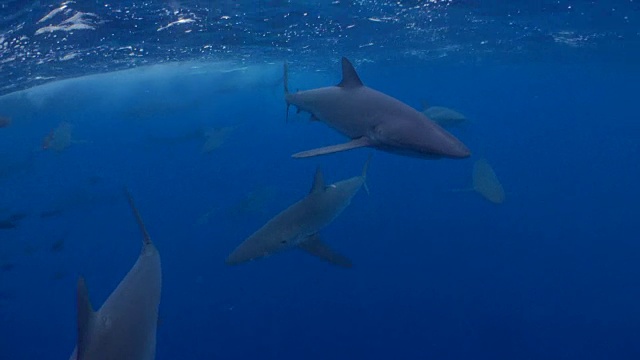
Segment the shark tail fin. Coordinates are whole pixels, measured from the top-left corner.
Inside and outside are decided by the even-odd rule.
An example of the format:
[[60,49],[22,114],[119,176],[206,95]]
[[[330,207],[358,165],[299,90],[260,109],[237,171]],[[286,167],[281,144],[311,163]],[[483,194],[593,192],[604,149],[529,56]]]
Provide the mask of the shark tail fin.
[[286,99],[286,95],[290,94],[289,93],[288,82],[289,75],[288,74],[288,64],[285,60],[283,67],[284,74],[283,76],[284,90],[286,105],[286,114],[285,121],[288,122],[290,104]]
[[125,195],[132,210],[141,231],[143,235],[143,241],[146,246],[152,243],[150,236],[147,230],[143,220],[134,202],[133,198],[128,189],[125,186],[124,191]]
[[361,177],[362,176],[364,180],[363,184],[366,192],[367,192],[367,195],[370,195],[370,193],[366,180],[369,167],[372,156],[372,154],[370,154],[368,158],[363,167],[362,173]]

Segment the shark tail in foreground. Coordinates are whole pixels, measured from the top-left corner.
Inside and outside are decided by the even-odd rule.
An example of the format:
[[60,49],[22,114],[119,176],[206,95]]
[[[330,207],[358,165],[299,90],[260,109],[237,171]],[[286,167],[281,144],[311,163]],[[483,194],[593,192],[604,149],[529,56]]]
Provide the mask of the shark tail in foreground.
[[82,276],[78,280],[76,297],[77,301],[77,344],[69,360],[106,359],[134,359],[147,360],[155,358],[157,321],[161,290],[161,267],[159,255],[153,244],[129,191],[125,187],[124,192],[138,224],[143,234],[143,244],[142,251],[134,265],[97,311],[91,306],[86,281]]

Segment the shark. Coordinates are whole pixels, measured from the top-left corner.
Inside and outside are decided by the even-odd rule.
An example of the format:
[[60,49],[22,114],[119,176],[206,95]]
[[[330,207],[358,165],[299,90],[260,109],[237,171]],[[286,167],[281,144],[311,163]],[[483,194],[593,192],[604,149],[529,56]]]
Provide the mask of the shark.
[[129,192],[125,189],[125,194],[143,235],[142,251],[134,265],[99,309],[94,311],[89,298],[87,285],[83,277],[79,278],[77,286],[77,327],[78,333],[77,344],[69,360],[151,360],[155,359],[156,343],[156,332],[161,291],[161,265],[159,253],[152,242],[139,212]]
[[362,147],[370,147],[393,153],[429,159],[446,158],[465,158],[470,156],[470,151],[462,142],[424,114],[395,98],[364,85],[352,64],[347,58],[342,57],[342,79],[338,85],[307,90],[291,93],[288,89],[288,66],[285,62],[284,89],[288,115],[290,105],[296,106],[298,110],[310,113],[311,119],[322,121],[351,139],[347,142],[292,154],[293,158],[303,158],[334,153]]
[[298,248],[334,265],[348,268],[353,266],[348,258],[336,252],[323,242],[318,232],[328,225],[350,204],[351,200],[361,187],[366,186],[366,176],[370,161],[369,157],[363,168],[361,175],[346,179],[329,185],[325,184],[323,174],[319,166],[316,170],[311,189],[307,196],[290,206],[270,220],[263,226],[241,243],[226,259],[226,264],[233,265],[264,257],[291,248]]

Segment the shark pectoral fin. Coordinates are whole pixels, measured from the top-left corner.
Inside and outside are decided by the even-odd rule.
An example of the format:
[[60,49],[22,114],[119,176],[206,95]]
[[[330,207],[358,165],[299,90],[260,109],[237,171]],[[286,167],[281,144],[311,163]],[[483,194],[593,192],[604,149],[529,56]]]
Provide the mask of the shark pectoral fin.
[[88,290],[84,278],[80,277],[78,281],[77,290],[77,326],[78,330],[77,347],[77,356],[81,360],[83,355],[89,340],[89,334],[95,313],[89,299]]
[[293,158],[303,158],[316,156],[329,154],[348,150],[361,147],[372,146],[372,141],[365,137],[361,137],[345,143],[334,145],[324,147],[301,152],[292,155]]
[[324,243],[322,241],[317,233],[310,236],[304,241],[297,245],[302,249],[309,253],[322,259],[332,264],[347,268],[353,267],[350,260],[342,255],[337,253]]

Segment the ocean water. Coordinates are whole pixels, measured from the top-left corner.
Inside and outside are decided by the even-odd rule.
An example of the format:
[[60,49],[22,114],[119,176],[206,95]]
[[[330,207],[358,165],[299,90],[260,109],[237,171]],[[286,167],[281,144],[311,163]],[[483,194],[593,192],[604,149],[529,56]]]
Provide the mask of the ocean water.
[[[640,79],[640,3],[636,1],[336,1],[321,3],[302,1],[175,1],[69,2],[1,0],[0,5],[0,305],[0,359],[67,359],[76,343],[76,287],[78,276],[86,277],[93,306],[99,307],[135,262],[142,240],[121,189],[129,187],[162,258],[163,283],[155,359],[640,359],[640,166],[640,120],[637,109]],[[339,83],[341,56],[351,59],[364,83],[421,110],[424,102],[461,111],[468,120],[449,130],[473,151],[470,159],[425,160],[364,148],[310,159],[291,159],[293,153],[345,141],[340,133],[292,108],[286,123],[283,95],[283,62],[288,61],[290,90],[304,90]],[[227,255],[265,222],[308,193],[316,167],[320,166],[328,183],[359,175],[369,154],[372,158],[367,178],[368,193],[360,190],[345,211],[320,233],[324,241],[353,261],[353,269],[339,268],[294,249],[238,266],[225,265]],[[496,205],[472,190],[474,162],[486,158],[504,189],[505,201]]]

